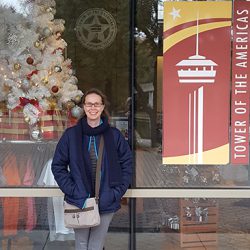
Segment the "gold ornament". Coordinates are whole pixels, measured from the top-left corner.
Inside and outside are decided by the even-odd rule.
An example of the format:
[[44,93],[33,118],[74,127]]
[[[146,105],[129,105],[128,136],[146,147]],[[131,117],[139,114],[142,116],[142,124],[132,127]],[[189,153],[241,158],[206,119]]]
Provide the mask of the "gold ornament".
[[49,108],[50,110],[54,110],[56,108],[57,104],[55,101],[51,101],[49,104]]
[[14,66],[15,71],[16,70],[20,70],[21,69],[21,65],[19,63],[15,63]]
[[26,123],[29,123],[30,119],[29,117],[25,117],[24,119]]
[[42,81],[44,84],[48,84],[48,78],[46,77],[42,79]]
[[77,95],[74,99],[75,102],[78,103],[81,101],[81,96]]
[[76,104],[72,101],[68,101],[66,104],[67,109],[70,109],[74,107],[75,105]]
[[35,41],[34,43],[34,47],[39,48],[40,44],[40,42],[39,41]]

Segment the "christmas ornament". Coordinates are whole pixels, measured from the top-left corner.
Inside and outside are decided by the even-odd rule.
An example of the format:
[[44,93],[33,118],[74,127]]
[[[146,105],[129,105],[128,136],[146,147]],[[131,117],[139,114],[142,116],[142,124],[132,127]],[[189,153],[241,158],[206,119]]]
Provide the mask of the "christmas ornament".
[[34,127],[30,129],[30,135],[32,139],[37,140],[41,140],[42,138],[42,133],[41,129],[37,126],[34,126]]
[[62,68],[61,67],[57,65],[57,66],[54,67],[55,72],[61,72],[62,70]]
[[49,27],[45,27],[43,30],[43,32],[42,32],[45,37],[49,37],[52,33],[52,31]]
[[42,79],[42,83],[44,84],[48,84],[48,78],[46,77]]
[[53,11],[53,8],[49,7],[47,9],[46,7],[46,12],[48,12],[48,13]]
[[28,57],[26,60],[26,62],[30,65],[32,65],[34,61],[35,60],[31,57]]
[[39,48],[40,46],[40,42],[39,41],[35,41],[34,43],[34,47]]
[[192,212],[190,207],[186,207],[184,208],[185,212],[186,218],[189,222],[190,221],[192,220]]
[[83,112],[82,108],[78,107],[80,106],[76,106],[72,108],[71,111],[71,115],[76,118],[80,118],[82,116]]
[[15,71],[16,70],[20,70],[21,69],[21,65],[19,63],[15,63],[14,66]]
[[75,102],[78,103],[81,101],[81,96],[77,95],[74,99]]
[[76,104],[72,101],[68,101],[66,104],[66,108],[69,109],[73,108],[75,105]]
[[58,31],[56,32],[56,36],[57,38],[55,39],[59,40],[60,39],[62,34],[60,34],[62,33]]
[[51,90],[53,93],[57,93],[59,90],[58,86],[53,86],[51,89]]
[[49,104],[49,108],[50,110],[54,110],[55,109],[57,105],[56,101],[50,101]]
[[74,76],[71,76],[69,80],[67,81],[71,84],[76,85],[78,83],[78,79]]
[[56,13],[56,9],[51,7],[47,7],[49,8],[46,8],[46,12],[48,13],[52,13],[54,16]]
[[25,117],[24,119],[26,123],[29,123],[30,119],[29,117]]
[[27,88],[31,87],[30,86],[30,82],[26,79],[22,80],[22,87]]

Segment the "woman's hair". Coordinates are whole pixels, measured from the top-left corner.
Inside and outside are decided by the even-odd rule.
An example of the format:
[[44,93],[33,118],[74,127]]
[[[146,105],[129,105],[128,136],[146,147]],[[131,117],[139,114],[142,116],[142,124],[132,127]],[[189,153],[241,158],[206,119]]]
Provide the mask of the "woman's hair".
[[[102,116],[103,116],[109,119],[110,117],[110,113],[109,115],[108,109],[109,103],[105,94],[100,90],[95,88],[90,88],[92,89],[87,90],[84,94],[82,98],[82,103],[84,106],[85,100],[87,95],[91,94],[95,94],[100,96],[102,101],[102,104],[106,105],[104,107],[103,113],[102,111]],[[85,113],[83,109],[83,116],[87,115]]]

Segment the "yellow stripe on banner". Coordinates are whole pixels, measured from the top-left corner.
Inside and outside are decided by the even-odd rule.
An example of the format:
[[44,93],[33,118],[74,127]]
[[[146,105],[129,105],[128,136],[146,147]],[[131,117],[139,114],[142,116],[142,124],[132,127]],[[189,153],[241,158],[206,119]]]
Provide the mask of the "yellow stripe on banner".
[[[165,0],[164,5],[164,32],[169,29],[179,25],[187,23],[187,22],[196,21],[198,13],[199,19],[216,18],[231,18],[232,14],[232,1],[224,2],[226,1],[218,2],[203,2],[199,1],[191,2],[184,2],[180,1],[178,2],[174,1],[170,2]],[[175,18],[170,14],[174,10],[172,9],[178,10],[180,16]]]
[[[229,144],[227,144],[220,147],[210,150],[203,152],[202,155],[203,162],[200,164],[207,164],[218,165],[222,164],[224,165],[229,163]],[[172,157],[163,157],[163,164],[197,164],[198,154],[190,154],[192,155],[187,155]]]
[[[197,30],[197,28],[198,27],[194,26],[179,31],[168,37],[164,39],[163,50],[164,53],[176,44],[183,40],[196,34]],[[219,22],[204,24],[199,25],[199,33],[214,29],[224,27],[231,26],[231,21],[227,21],[225,22]]]

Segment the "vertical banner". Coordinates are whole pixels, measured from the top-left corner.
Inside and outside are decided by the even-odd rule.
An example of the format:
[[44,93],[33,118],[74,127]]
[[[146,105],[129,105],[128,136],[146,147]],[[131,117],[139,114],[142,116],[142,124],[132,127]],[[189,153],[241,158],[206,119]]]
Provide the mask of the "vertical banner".
[[234,1],[233,26],[233,40],[232,69],[232,73],[231,112],[231,164],[249,164],[249,94],[250,68],[249,64],[250,40],[250,2],[244,1]]
[[230,82],[231,52],[231,20],[232,2],[164,2],[164,38],[163,71],[163,164],[225,164],[229,163],[229,134]]

